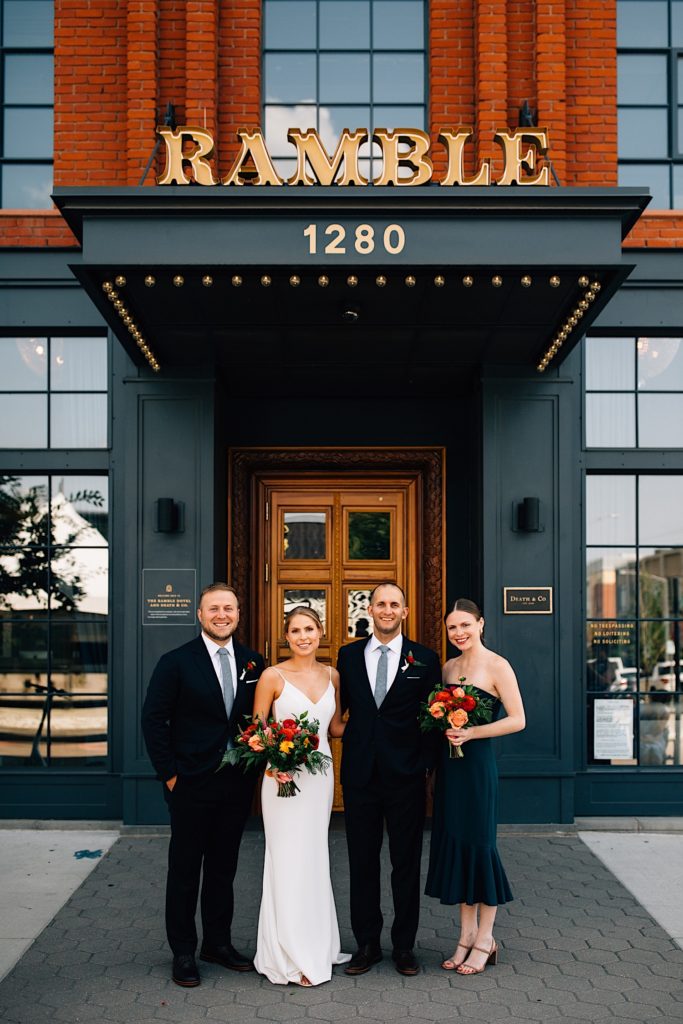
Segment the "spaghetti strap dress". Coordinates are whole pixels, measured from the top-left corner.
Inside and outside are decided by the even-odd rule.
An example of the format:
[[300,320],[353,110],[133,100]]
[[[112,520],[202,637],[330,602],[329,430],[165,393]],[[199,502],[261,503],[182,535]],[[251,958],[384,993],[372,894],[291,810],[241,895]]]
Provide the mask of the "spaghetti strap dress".
[[[314,986],[331,980],[333,965],[347,962],[351,956],[341,952],[340,934],[331,880],[328,831],[333,801],[333,774],[331,766],[326,774],[312,775],[303,770],[294,777],[300,792],[289,798],[277,797],[277,781],[264,775],[261,796],[266,844],[255,968],[274,984],[298,983],[304,974]],[[279,721],[308,712],[309,720],[319,720],[319,751],[329,755],[328,727],[335,710],[335,693],[331,678],[325,693],[315,703],[280,673],[284,682],[280,696],[273,703],[273,715]]]
[[[445,904],[483,904],[494,906],[510,902],[513,896],[496,846],[498,793],[498,778],[493,744],[491,739],[479,739],[463,744],[463,758],[449,758],[448,740],[443,737],[435,787],[429,864],[425,892]],[[493,706],[493,721],[497,718],[502,703],[497,698]],[[481,690],[486,696],[491,697],[489,692]]]

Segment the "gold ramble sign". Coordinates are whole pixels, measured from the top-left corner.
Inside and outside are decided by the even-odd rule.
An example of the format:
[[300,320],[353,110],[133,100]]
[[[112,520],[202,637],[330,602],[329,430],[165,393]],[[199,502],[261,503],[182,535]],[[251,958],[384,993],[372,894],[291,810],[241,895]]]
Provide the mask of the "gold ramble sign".
[[[236,133],[240,144],[240,150],[227,175],[217,180],[209,162],[214,152],[214,138],[208,130],[192,126],[171,127],[159,126],[157,132],[165,144],[166,162],[163,174],[156,179],[160,185],[305,185],[366,185],[371,182],[360,171],[360,148],[371,139],[367,129],[343,129],[333,155],[329,154],[315,129],[290,128],[286,136],[295,149],[296,171],[284,180],[274,166],[261,130],[241,128]],[[373,185],[418,186],[430,183],[433,178],[430,136],[422,130],[376,128],[372,133],[372,141],[381,149],[381,172],[372,181]],[[495,132],[494,139],[502,149],[503,170],[495,185],[546,186],[550,185],[548,165],[539,166],[539,160],[548,150],[548,131],[543,129],[522,128]],[[437,140],[446,149],[447,167],[438,185],[487,186],[492,183],[490,161],[483,160],[476,173],[468,176],[465,170],[465,148],[474,133],[469,129],[441,128]]]

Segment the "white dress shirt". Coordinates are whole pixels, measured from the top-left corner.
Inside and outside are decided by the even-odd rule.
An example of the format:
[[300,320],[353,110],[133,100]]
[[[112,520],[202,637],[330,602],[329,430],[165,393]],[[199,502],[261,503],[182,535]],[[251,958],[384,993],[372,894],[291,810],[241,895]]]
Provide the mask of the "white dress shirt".
[[[223,691],[223,680],[221,668],[220,657],[218,653],[220,646],[202,632],[202,637],[208,652],[222,691]],[[224,646],[228,653],[232,679],[233,689],[233,698],[236,694],[237,680],[237,673],[232,636]]]
[[387,694],[399,670],[403,639],[402,632],[386,644],[373,633],[364,650],[365,663],[373,695],[374,697],[377,672],[380,655],[379,647],[383,645],[389,648],[387,655],[388,662],[387,671]]

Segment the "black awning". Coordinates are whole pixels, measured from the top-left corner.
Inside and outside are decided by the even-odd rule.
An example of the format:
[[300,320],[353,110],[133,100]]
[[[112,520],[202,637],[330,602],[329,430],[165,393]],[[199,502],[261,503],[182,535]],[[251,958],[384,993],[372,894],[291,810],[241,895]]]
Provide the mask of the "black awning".
[[57,189],[54,200],[83,246],[83,264],[73,271],[132,357],[156,367],[190,366],[204,361],[272,367],[294,341],[315,363],[352,369],[371,360],[410,360],[412,372],[470,368],[486,363],[545,368],[569,352],[633,267],[622,259],[621,242],[650,200],[645,190],[501,187],[349,188],[184,187],[116,189]]

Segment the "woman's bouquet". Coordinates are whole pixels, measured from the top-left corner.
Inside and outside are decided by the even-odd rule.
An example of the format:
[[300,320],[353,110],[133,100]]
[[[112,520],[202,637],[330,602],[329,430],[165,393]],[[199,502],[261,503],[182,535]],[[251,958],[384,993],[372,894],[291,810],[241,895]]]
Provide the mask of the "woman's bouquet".
[[332,761],[331,756],[319,752],[319,722],[316,718],[309,722],[308,713],[304,711],[300,716],[278,722],[271,718],[267,722],[253,721],[240,731],[234,748],[226,751],[219,768],[227,764],[236,765],[241,764],[245,771],[267,762],[266,775],[275,779],[278,784],[278,797],[290,797],[300,790],[292,777],[303,769],[312,774],[325,774]]
[[[448,729],[483,724],[491,721],[492,717],[494,700],[481,696],[482,691],[476,687],[465,683],[465,677],[460,677],[458,686],[445,684],[431,692],[426,703],[420,704],[419,724],[422,731],[427,732],[435,729],[444,732]],[[461,746],[456,746],[449,741],[449,754],[451,758],[465,756]]]

